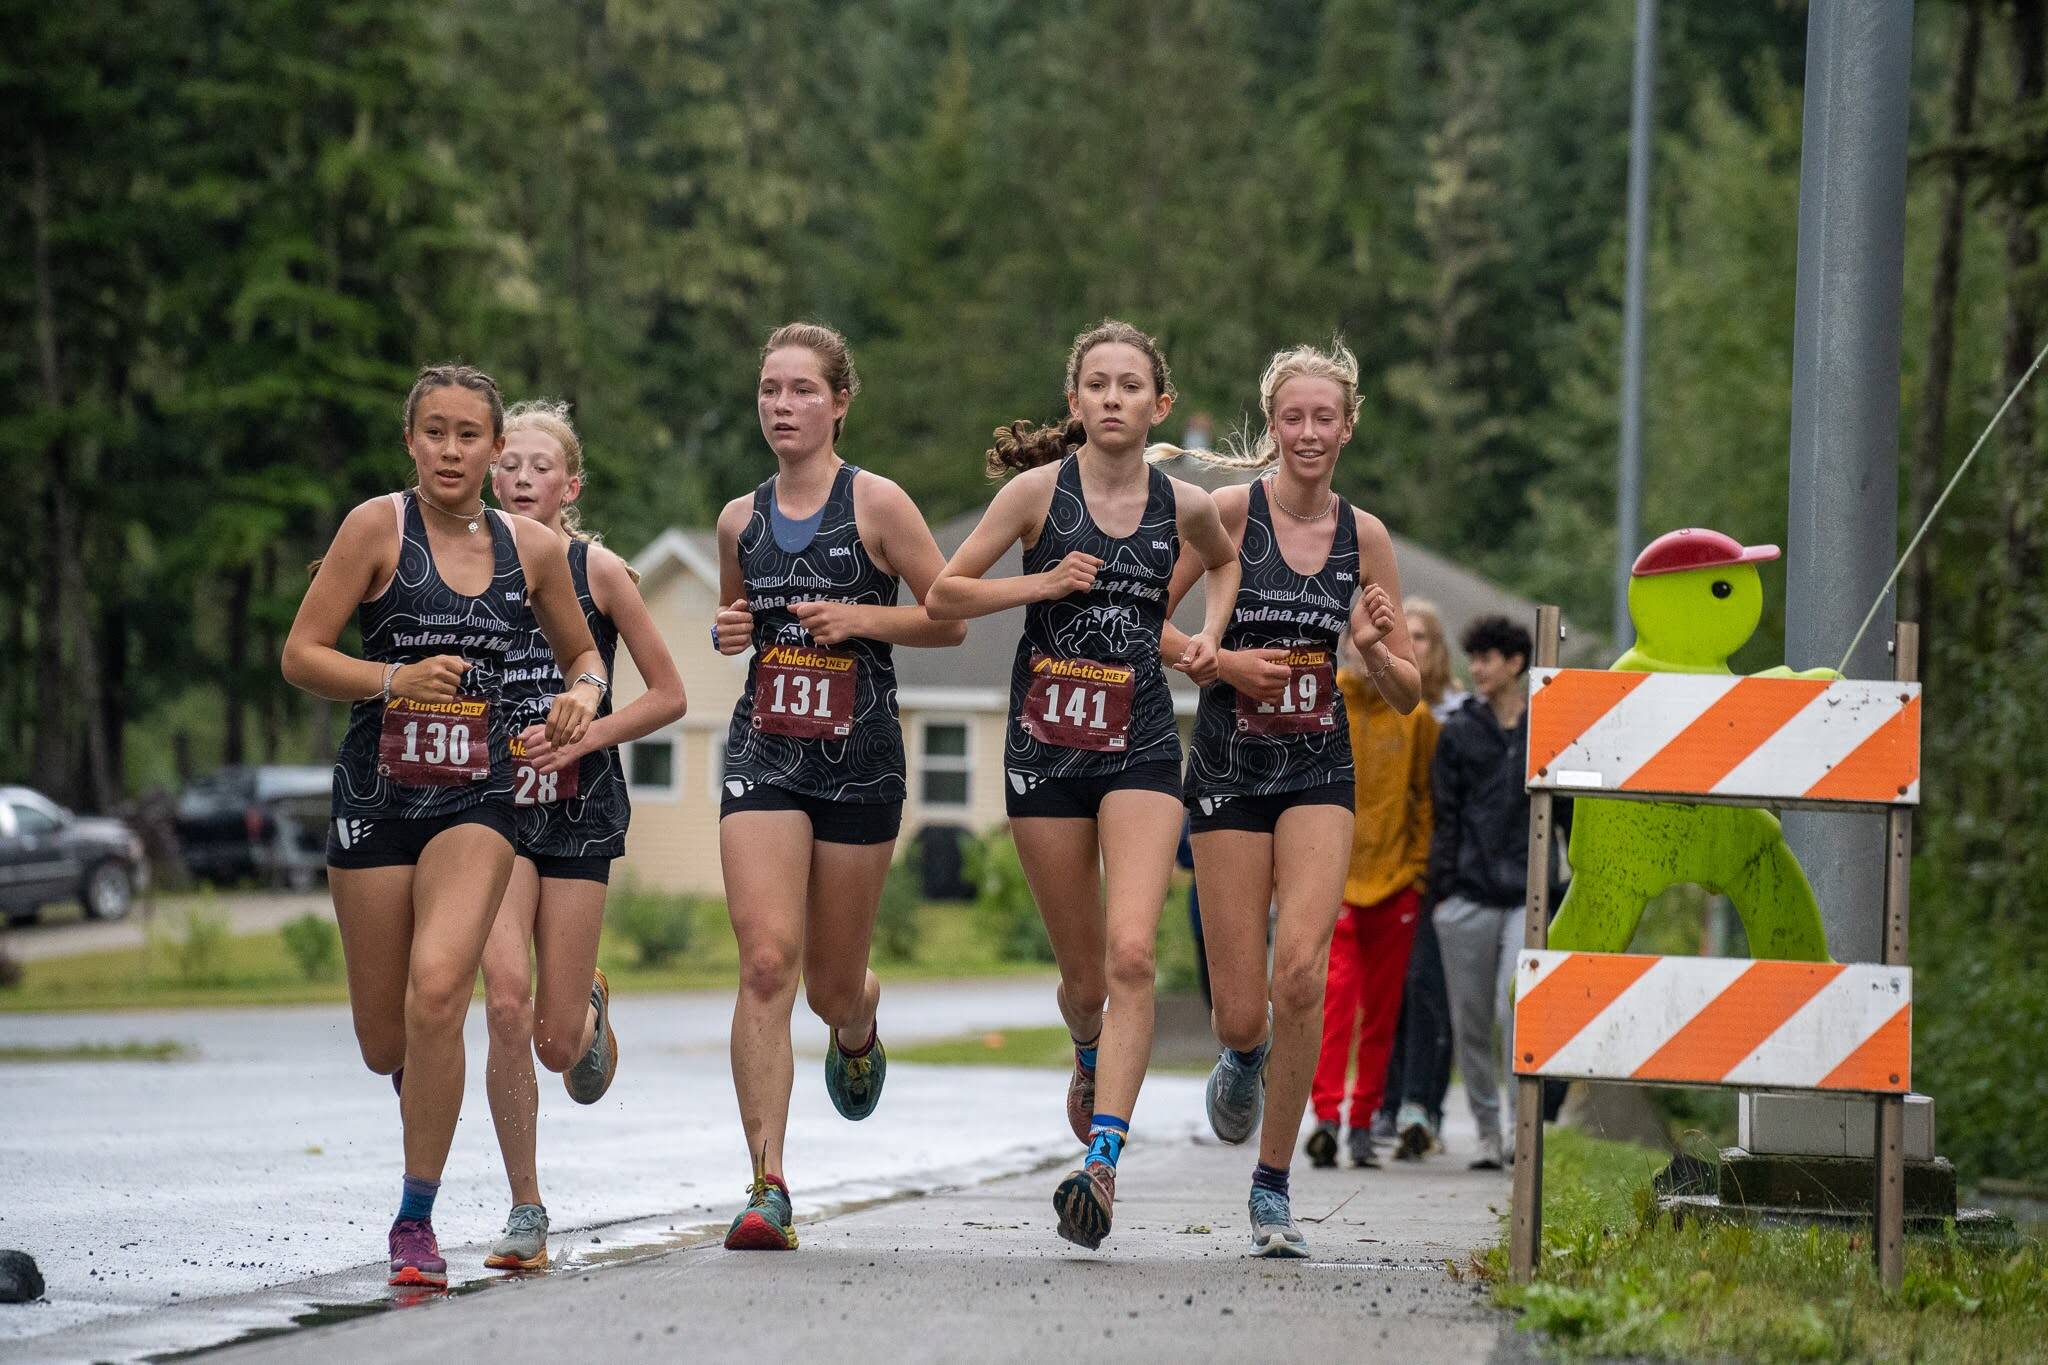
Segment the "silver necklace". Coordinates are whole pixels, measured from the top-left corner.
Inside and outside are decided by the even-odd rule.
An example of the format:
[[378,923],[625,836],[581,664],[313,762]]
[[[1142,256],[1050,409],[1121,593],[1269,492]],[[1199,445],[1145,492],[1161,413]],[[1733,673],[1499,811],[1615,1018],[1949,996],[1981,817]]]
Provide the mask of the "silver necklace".
[[1270,486],[1271,501],[1286,515],[1300,522],[1313,522],[1320,521],[1330,512],[1335,496],[1333,489],[1327,492],[1325,502],[1316,514],[1305,515],[1295,511],[1279,498],[1277,490],[1277,479]]
[[[484,500],[480,497],[477,509],[466,517],[466,528],[469,534],[475,534],[479,529],[480,523],[479,519],[484,515],[486,508]],[[440,507],[430,499],[421,494],[418,501],[445,516],[458,520],[464,520],[464,514],[450,512]]]

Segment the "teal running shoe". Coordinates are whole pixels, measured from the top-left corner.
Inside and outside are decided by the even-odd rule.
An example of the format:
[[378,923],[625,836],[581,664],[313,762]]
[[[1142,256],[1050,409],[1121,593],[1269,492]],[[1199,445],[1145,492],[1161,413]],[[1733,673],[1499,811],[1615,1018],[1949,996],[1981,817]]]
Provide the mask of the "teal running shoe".
[[831,1030],[825,1067],[827,1091],[838,1113],[849,1121],[859,1121],[871,1115],[878,1105],[886,1076],[887,1064],[886,1052],[877,1035],[871,1035],[871,1044],[866,1054],[855,1056],[844,1052],[838,1043],[836,1030]]
[[492,1246],[483,1263],[488,1269],[529,1271],[547,1268],[549,1262],[546,1239],[549,1227],[548,1216],[543,1206],[535,1204],[519,1204],[512,1208],[504,1232]]
[[618,1061],[617,1041],[609,1020],[609,985],[604,973],[600,968],[596,972],[590,996],[596,1019],[595,1033],[590,1048],[563,1076],[565,1088],[572,1099],[583,1105],[594,1104],[603,1097],[615,1077]]
[[1222,1050],[1208,1080],[1206,1090],[1206,1108],[1212,1130],[1219,1140],[1233,1145],[1243,1143],[1257,1129],[1263,1114],[1265,1061],[1269,1052],[1269,1045],[1261,1045],[1257,1066],[1242,1065],[1230,1049]]
[[1290,1197],[1269,1189],[1253,1187],[1248,1204],[1251,1225],[1254,1256],[1273,1258],[1306,1258],[1309,1254],[1305,1237],[1292,1219]]
[[730,1225],[724,1244],[727,1250],[794,1250],[798,1244],[788,1192],[781,1178],[765,1174],[757,1157],[755,1177],[749,1189],[748,1204]]

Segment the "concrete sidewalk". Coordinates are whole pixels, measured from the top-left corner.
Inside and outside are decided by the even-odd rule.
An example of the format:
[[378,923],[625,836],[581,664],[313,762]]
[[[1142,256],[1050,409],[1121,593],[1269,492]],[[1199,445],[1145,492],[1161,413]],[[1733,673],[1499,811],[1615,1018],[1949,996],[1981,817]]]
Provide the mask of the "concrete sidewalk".
[[792,1254],[726,1252],[713,1241],[608,1269],[496,1282],[481,1290],[231,1348],[217,1358],[228,1361],[670,1360],[755,1358],[855,1363],[1080,1361],[1083,1348],[1137,1361],[1359,1360],[1465,1361],[1527,1357],[1527,1348],[1478,1286],[1454,1279],[1445,1267],[1493,1240],[1509,1191],[1505,1175],[1466,1171],[1464,1144],[1419,1166],[1396,1162],[1379,1171],[1294,1169],[1296,1215],[1335,1215],[1305,1228],[1315,1258],[1303,1262],[1249,1259],[1245,1206],[1253,1150],[1183,1140],[1145,1147],[1141,1135],[1123,1163],[1114,1233],[1096,1254],[1057,1239],[1049,1199],[1062,1171],[1055,1168],[800,1224],[801,1249]]

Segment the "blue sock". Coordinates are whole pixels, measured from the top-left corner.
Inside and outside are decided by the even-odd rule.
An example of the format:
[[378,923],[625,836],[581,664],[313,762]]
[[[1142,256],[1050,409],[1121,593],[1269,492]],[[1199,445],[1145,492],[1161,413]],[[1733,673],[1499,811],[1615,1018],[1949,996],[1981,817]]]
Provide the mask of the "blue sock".
[[426,1180],[408,1175],[403,1178],[402,1198],[397,1217],[403,1219],[430,1220],[440,1182],[436,1180]]
[[1231,1056],[1243,1068],[1256,1071],[1260,1068],[1269,1049],[1269,1043],[1262,1043],[1248,1051],[1229,1049]]
[[1092,1072],[1097,1068],[1098,1047],[1100,1034],[1096,1040],[1084,1045],[1078,1039],[1074,1040],[1077,1059],[1083,1068]]
[[1115,1169],[1129,1135],[1128,1121],[1115,1115],[1098,1113],[1091,1117],[1090,1144],[1084,1164],[1101,1163]]
[[1277,1193],[1284,1197],[1289,1196],[1289,1170],[1285,1168],[1276,1168],[1261,1162],[1255,1165],[1252,1183],[1254,1189],[1266,1189]]

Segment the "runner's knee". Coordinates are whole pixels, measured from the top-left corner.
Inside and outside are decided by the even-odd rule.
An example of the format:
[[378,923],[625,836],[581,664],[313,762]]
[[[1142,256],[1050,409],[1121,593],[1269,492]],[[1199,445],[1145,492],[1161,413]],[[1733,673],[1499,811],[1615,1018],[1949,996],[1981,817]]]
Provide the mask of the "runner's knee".
[[534,1034],[534,1016],[531,1003],[523,994],[496,993],[489,990],[487,981],[486,1002],[486,1016],[490,1039],[496,1046],[523,1049]]
[[415,968],[409,981],[406,1002],[406,1022],[408,1034],[441,1034],[460,1031],[472,992],[472,979],[461,974],[440,968]]
[[1320,1014],[1328,970],[1323,962],[1312,959],[1295,959],[1290,961],[1276,962],[1271,985],[1272,1004],[1276,1014],[1295,1016],[1303,1014]]
[[805,981],[806,1002],[809,1009],[823,1021],[839,1027],[859,1010],[865,977],[844,984],[816,981],[807,977]]
[[1213,1026],[1219,1042],[1224,1046],[1241,1051],[1251,1050],[1266,1038],[1267,1018],[1263,1000],[1226,1001],[1219,996],[1213,1010]]
[[404,1065],[406,1048],[403,1028],[379,1026],[373,1028],[358,1024],[356,1030],[361,1055],[368,1069],[378,1075],[391,1075]]
[[1151,937],[1113,939],[1108,950],[1108,973],[1110,988],[1113,993],[1140,990],[1149,992],[1153,988],[1156,971],[1156,954]]
[[794,992],[800,970],[800,953],[794,945],[778,942],[750,946],[742,950],[740,966],[740,986],[743,994],[761,1000],[771,1000]]
[[550,1072],[561,1073],[575,1065],[582,1055],[581,1044],[583,1017],[558,1027],[552,1019],[537,1027],[533,1039],[535,1054],[542,1066]]

